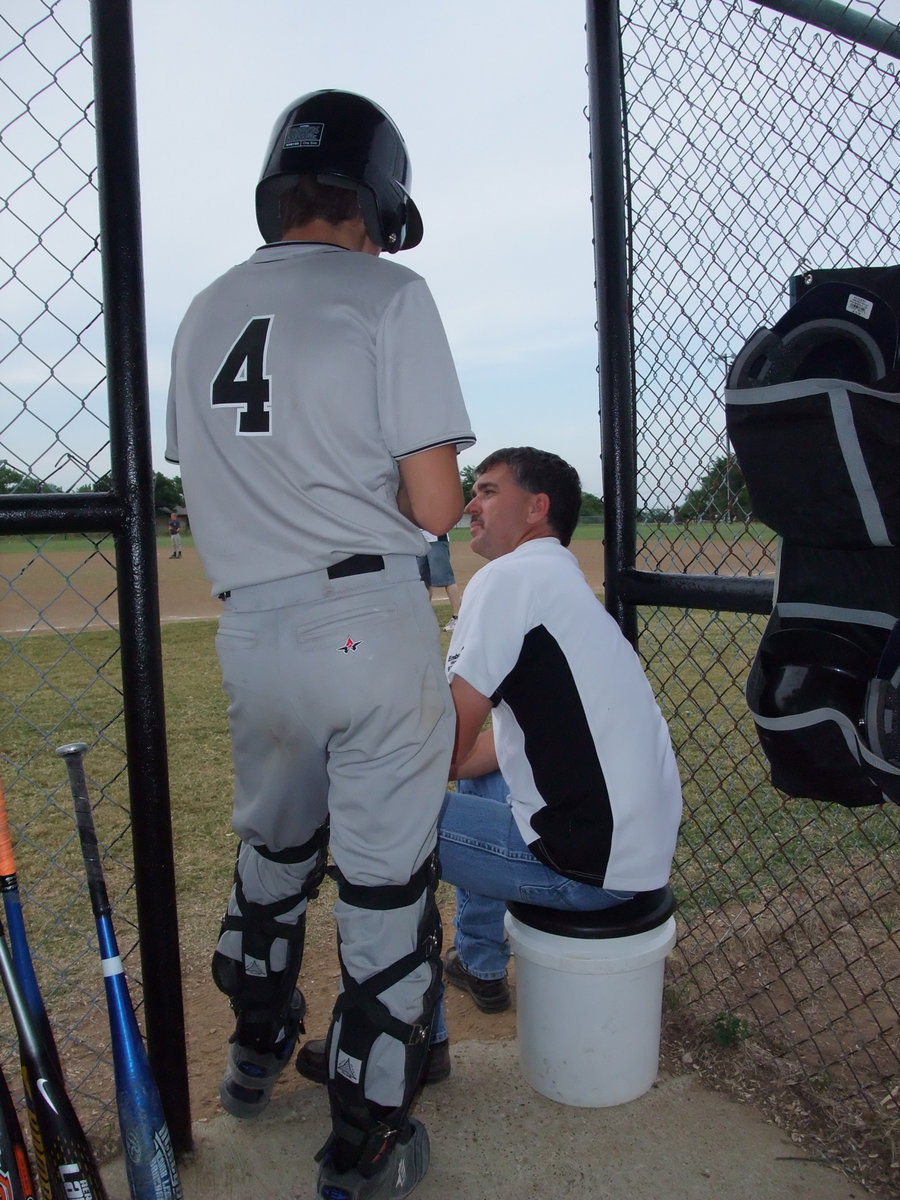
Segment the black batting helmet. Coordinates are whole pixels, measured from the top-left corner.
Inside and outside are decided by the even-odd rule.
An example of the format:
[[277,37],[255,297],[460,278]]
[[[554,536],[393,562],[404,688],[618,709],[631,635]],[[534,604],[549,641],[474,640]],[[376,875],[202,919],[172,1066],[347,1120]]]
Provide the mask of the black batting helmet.
[[302,96],[286,108],[274,126],[256,193],[256,212],[259,229],[268,244],[281,238],[279,203],[281,194],[295,184],[299,175],[314,175],[320,182],[356,189],[366,230],[372,242],[391,253],[414,247],[422,240],[423,228],[421,217],[409,194],[411,171],[407,150],[397,126],[383,109],[363,96],[339,90],[321,90]]
[[794,716],[821,708],[833,709],[845,714],[856,727],[862,718],[867,686],[876,668],[877,659],[846,637],[822,629],[806,628],[783,628],[763,638],[759,654],[766,680],[755,705],[762,717]]

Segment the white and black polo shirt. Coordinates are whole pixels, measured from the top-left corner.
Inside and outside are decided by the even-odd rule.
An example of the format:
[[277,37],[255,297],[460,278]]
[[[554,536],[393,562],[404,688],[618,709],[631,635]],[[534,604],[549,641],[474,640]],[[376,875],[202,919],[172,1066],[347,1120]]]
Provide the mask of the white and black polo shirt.
[[575,557],[553,537],[533,540],[483,566],[467,585],[446,662],[449,679],[458,674],[494,704],[493,725],[499,766],[510,789],[510,801],[518,829],[536,857],[561,874],[616,890],[651,890],[668,882],[682,808],[680,781],[668,729],[634,649],[588,586]]

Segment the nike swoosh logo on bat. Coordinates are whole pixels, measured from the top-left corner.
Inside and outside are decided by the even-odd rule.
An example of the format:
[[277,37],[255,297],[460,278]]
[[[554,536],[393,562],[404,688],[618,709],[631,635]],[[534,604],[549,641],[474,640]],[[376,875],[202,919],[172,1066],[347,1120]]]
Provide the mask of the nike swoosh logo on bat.
[[46,1102],[58,1116],[58,1111],[53,1101],[47,1091],[45,1085],[47,1085],[49,1081],[44,1077],[38,1077],[36,1086]]

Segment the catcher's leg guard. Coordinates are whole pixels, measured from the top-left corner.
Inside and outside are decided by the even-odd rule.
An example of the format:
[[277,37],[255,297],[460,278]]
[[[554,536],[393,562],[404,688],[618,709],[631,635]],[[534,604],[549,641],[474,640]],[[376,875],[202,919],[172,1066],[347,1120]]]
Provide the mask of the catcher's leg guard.
[[[305,901],[315,895],[325,873],[328,830],[324,826],[303,846],[273,854],[264,847],[243,844],[239,850],[229,911],[223,917],[218,945],[213,957],[212,974],[217,987],[228,996],[238,1024],[231,1040],[266,1053],[290,1036],[293,1040],[302,1029],[302,1013],[293,997],[302,959],[305,931]],[[249,854],[286,868],[277,879],[277,887],[291,887],[291,893],[270,903],[254,903],[246,899],[240,864],[247,866]],[[292,865],[303,869],[296,879],[290,879]],[[293,919],[277,920],[293,912]],[[257,861],[254,870],[263,866]]]
[[[406,885],[373,887],[350,885],[335,869],[340,899],[356,908],[387,910],[409,907],[425,895],[424,911],[419,921],[416,949],[361,983],[349,975],[338,938],[343,987],[336,1003],[325,1051],[330,1065],[329,1093],[333,1133],[316,1158],[320,1162],[326,1155],[339,1172],[352,1167],[367,1178],[377,1172],[399,1136],[406,1132],[408,1110],[420,1084],[428,1052],[440,986],[442,926],[434,895],[439,876],[438,858],[434,853]],[[402,1098],[394,1108],[375,1103],[366,1097],[366,1077],[370,1054],[377,1039],[384,1034],[405,1046]],[[379,995],[426,963],[430,969],[430,979],[421,998],[422,1010],[416,1021],[408,1022],[394,1017]]]

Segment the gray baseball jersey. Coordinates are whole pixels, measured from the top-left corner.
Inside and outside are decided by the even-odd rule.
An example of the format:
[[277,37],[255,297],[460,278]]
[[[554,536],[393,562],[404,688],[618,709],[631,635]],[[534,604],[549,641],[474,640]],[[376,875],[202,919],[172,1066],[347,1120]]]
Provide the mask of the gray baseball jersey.
[[184,463],[183,484],[195,542],[214,594],[315,571],[358,553],[422,555],[422,534],[397,510],[398,459],[442,444],[471,445],[474,440],[441,320],[425,280],[399,263],[320,243],[276,243],[263,248],[199,293],[183,319],[174,346],[167,416],[167,460]]

